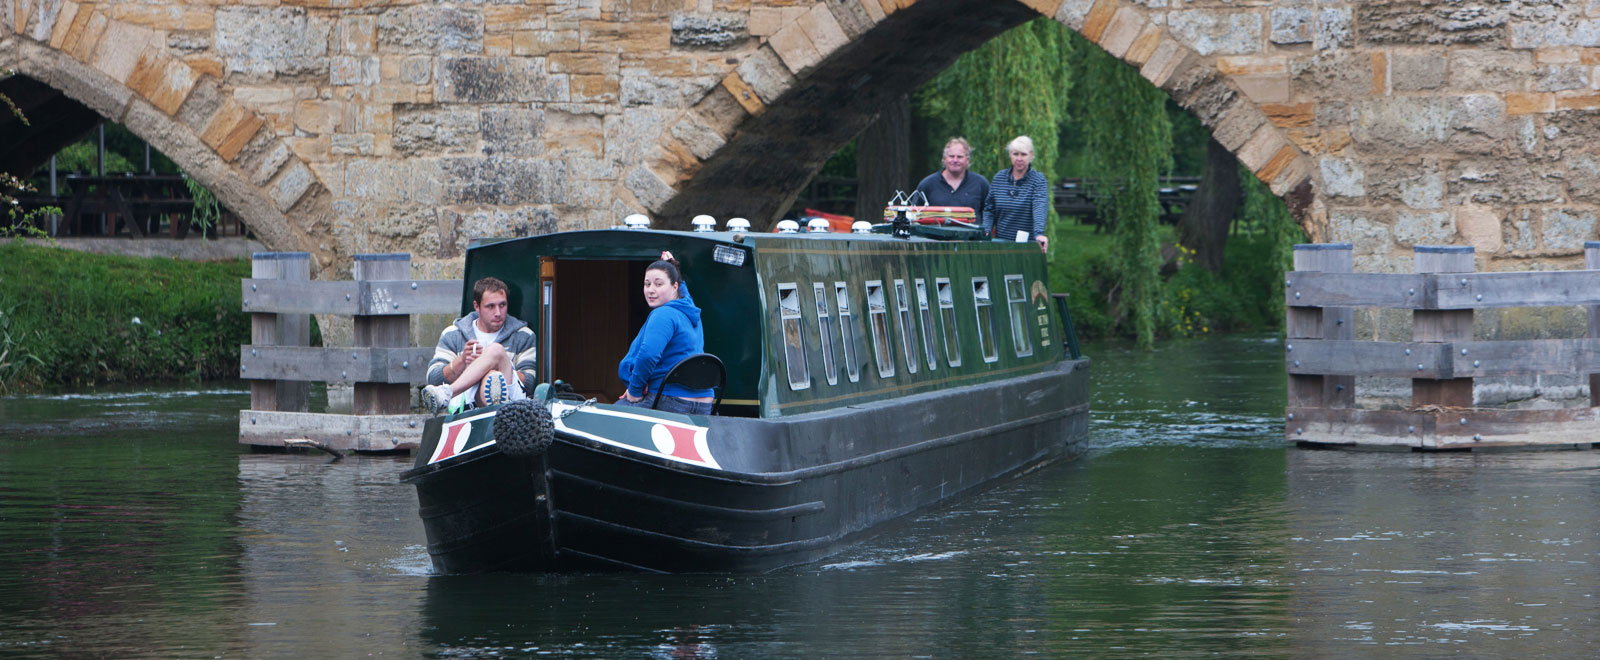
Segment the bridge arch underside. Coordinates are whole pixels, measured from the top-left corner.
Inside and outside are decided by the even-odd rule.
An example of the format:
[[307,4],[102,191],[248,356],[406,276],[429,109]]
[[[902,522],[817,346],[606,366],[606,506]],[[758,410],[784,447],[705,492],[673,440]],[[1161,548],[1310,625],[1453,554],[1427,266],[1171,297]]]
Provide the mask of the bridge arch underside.
[[[975,3],[962,0],[938,0],[918,3],[891,16],[811,70],[739,128],[737,136],[704,162],[660,210],[660,217],[670,225],[687,227],[687,219],[703,213],[722,219],[741,215],[766,226],[779,219],[826,161],[876,119],[879,107],[911,92],[954,63],[959,56],[1040,14],[1017,2]],[[953,24],[952,15],[963,18]]]
[[[0,38],[0,68],[27,79],[22,86],[59,94],[40,106],[40,111],[67,107],[88,116],[71,118],[78,123],[96,116],[121,124],[172,160],[188,175],[207,187],[222,205],[237,214],[263,244],[274,250],[312,251],[318,271],[335,265],[338,255],[312,238],[327,217],[328,195],[302,163],[268,130],[258,115],[226,99],[214,80],[199,81],[180,64],[146,56],[117,63],[103,57],[85,62],[71,52],[20,38]],[[26,143],[34,136],[46,141],[59,136],[29,135],[30,126],[7,124],[7,130],[24,132],[7,138]],[[25,169],[43,153],[15,154],[7,151]],[[38,118],[46,125],[56,118]]]
[[[1196,54],[1135,8],[1088,0],[1045,1],[923,0],[883,18],[809,69],[788,78],[758,73],[763,82],[741,92],[756,99],[741,109],[728,103],[730,113],[750,112],[727,143],[701,162],[683,158],[664,169],[677,168],[681,181],[672,197],[655,209],[666,226],[687,228],[687,219],[703,213],[717,217],[746,216],[759,226],[769,226],[786,211],[824,162],[875,120],[878,108],[926,83],[962,55],[1045,11],[1136,69],[1211,127],[1218,139],[1287,201],[1296,218],[1318,234],[1310,216],[1315,189],[1310,180],[1312,164],[1260,108],[1218,72],[1213,60]],[[749,65],[762,60],[762,48],[734,76],[751,71]],[[729,91],[739,94],[745,81],[738,79]],[[773,62],[789,62],[780,51]],[[665,151],[673,152],[670,135]]]

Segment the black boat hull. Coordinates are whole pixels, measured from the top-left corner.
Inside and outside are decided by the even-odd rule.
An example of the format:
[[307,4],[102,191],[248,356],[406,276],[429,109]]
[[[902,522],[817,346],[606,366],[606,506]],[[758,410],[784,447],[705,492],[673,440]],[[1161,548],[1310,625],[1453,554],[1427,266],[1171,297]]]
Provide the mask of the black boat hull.
[[[1054,461],[1081,454],[1087,437],[1088,361],[1065,361],[1041,372],[974,386],[777,419],[697,417],[708,425],[706,449],[716,458],[716,467],[686,464],[562,431],[544,455],[515,459],[492,446],[443,462],[420,466],[403,477],[416,485],[435,569],[440,572],[539,571],[762,572],[822,559],[896,520]],[[438,420],[425,432],[424,454],[432,452],[439,438]]]

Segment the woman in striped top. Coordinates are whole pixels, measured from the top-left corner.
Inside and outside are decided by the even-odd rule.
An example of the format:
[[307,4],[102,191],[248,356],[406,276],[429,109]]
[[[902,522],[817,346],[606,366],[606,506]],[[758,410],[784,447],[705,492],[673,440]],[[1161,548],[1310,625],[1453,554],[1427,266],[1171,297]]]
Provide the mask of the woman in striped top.
[[1030,239],[1038,243],[1042,252],[1048,249],[1046,230],[1050,189],[1045,175],[1030,168],[1034,155],[1034,144],[1029,136],[1019,136],[1008,144],[1012,167],[995,173],[983,211],[983,228],[986,233],[1000,240],[1009,242],[1021,232],[1025,232]]

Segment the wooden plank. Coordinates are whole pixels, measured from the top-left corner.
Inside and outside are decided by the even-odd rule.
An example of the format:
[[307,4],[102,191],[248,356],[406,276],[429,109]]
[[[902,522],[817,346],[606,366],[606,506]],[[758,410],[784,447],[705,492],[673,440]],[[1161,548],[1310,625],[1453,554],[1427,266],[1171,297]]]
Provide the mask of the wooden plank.
[[463,298],[463,285],[461,280],[411,280],[400,279],[389,281],[366,281],[361,283],[361,305],[356,313],[370,315],[413,314],[459,314]]
[[[1470,341],[1472,337],[1474,313],[1471,309],[1446,311],[1431,309],[1420,309],[1413,312],[1413,340],[1417,342],[1447,343],[1454,341]],[[1412,378],[1413,406],[1426,406],[1469,407],[1473,405],[1473,379],[1440,375],[1433,378]],[[1417,272],[1424,275],[1446,273],[1453,277],[1457,274],[1471,274],[1475,267],[1475,250],[1470,247],[1438,246],[1415,246],[1414,259]],[[1437,284],[1440,278],[1435,277],[1428,288],[1425,303],[1431,307],[1435,300]]]
[[426,365],[435,350],[427,347],[351,348],[251,346],[241,346],[241,378],[249,380],[282,380],[306,382],[352,383],[383,383],[416,386],[423,384],[426,378]]
[[1298,269],[1285,276],[1286,303],[1287,307],[1368,307],[1406,309],[1423,309],[1429,278],[1415,274],[1353,273],[1326,273],[1302,271]]
[[[380,309],[391,307],[385,304],[394,300],[386,295],[372,298],[369,285],[374,281],[402,280],[410,275],[410,254],[363,254],[354,256],[353,276],[363,287],[363,306],[370,310],[374,305]],[[389,316],[387,308],[384,315],[357,314],[354,318],[354,344],[358,347],[411,347],[410,316]],[[406,413],[410,405],[410,383],[358,382],[353,389],[353,413],[360,415]],[[387,358],[382,365],[388,373],[392,364]],[[406,358],[403,371],[409,371],[409,362],[414,358]],[[396,312],[402,307],[398,301],[394,301],[392,307]],[[422,362],[418,362],[418,371],[425,373]],[[407,287],[398,291],[410,291]],[[385,293],[389,289],[378,289]]]
[[1286,342],[1287,371],[1291,374],[1317,374],[1342,377],[1371,376],[1410,378],[1451,378],[1454,362],[1449,356],[1450,344],[1435,344],[1416,342],[1376,342],[1370,341],[1297,339]]
[[1588,374],[1600,371],[1600,338],[1589,339],[1510,340],[1492,341],[1453,342],[1448,355],[1453,363],[1449,371],[1454,375],[1472,377],[1562,374]]
[[1586,447],[1600,440],[1600,412],[1586,407],[1548,410],[1487,410],[1467,409],[1377,410],[1316,408],[1289,408],[1286,414],[1286,438],[1293,441],[1332,445],[1381,448],[1406,447],[1419,450],[1454,450],[1480,448]]
[[1577,270],[1573,271],[1545,271],[1477,273],[1438,277],[1435,309],[1444,310],[1455,309],[1600,305],[1600,270]]
[[417,448],[427,415],[354,415],[244,410],[240,414],[240,443],[262,446],[285,446],[288,440],[310,440],[326,444],[330,448],[345,451],[412,451]]
[[[309,342],[309,315],[287,313],[252,313],[252,344],[263,346],[307,346]],[[304,252],[281,252],[277,253],[256,253],[252,259],[252,278],[268,280],[279,286],[295,286],[309,281],[309,254]],[[309,409],[309,384],[304,382],[284,381],[255,381],[251,387],[251,405],[255,410],[304,411]],[[241,377],[255,378],[241,361]]]
[[242,305],[245,311],[256,313],[264,312],[281,313],[352,315],[359,311],[359,290],[355,282],[305,281],[290,283],[258,278],[241,280]]
[[[1600,241],[1585,241],[1585,269],[1592,271],[1600,271]],[[1600,338],[1600,305],[1592,305],[1587,308],[1587,330],[1586,337],[1593,339]],[[1588,378],[1590,389],[1591,406],[1600,406],[1600,373],[1589,373]]]
[[[1291,372],[1288,377],[1288,400],[1290,406],[1347,406],[1353,402],[1354,380],[1341,377],[1328,377],[1321,373]],[[1332,321],[1347,314],[1347,308],[1287,307],[1286,312],[1286,335],[1291,342],[1301,339],[1321,339],[1337,329]],[[1353,266],[1352,251],[1350,244],[1314,244],[1294,246],[1294,266],[1297,272],[1349,272]],[[1292,353],[1292,344],[1286,344],[1286,354]],[[1287,358],[1291,364],[1295,361],[1292,356]]]
[[308,281],[291,284],[265,279],[253,278],[240,281],[244,311],[256,312],[352,315],[362,314],[369,315],[455,314],[459,312],[462,296],[461,280],[394,280],[359,282]]

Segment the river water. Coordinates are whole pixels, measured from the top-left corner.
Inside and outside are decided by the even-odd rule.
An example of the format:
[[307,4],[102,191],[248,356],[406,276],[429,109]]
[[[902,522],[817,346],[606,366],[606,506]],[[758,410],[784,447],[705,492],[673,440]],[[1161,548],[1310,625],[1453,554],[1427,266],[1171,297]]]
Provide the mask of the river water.
[[396,482],[409,458],[252,454],[236,445],[237,412],[249,399],[242,387],[137,390],[0,398],[0,656],[156,658],[467,657],[649,658],[937,658],[1247,656],[1275,658],[1592,656],[1600,641],[1597,567],[1600,563],[1600,455],[1591,451],[1448,455],[1309,451],[1281,441],[1284,382],[1280,343],[1270,337],[1237,336],[1173,343],[1148,353],[1096,344],[1091,453],[916,518],[820,563],[760,576],[431,576],[413,490]]

